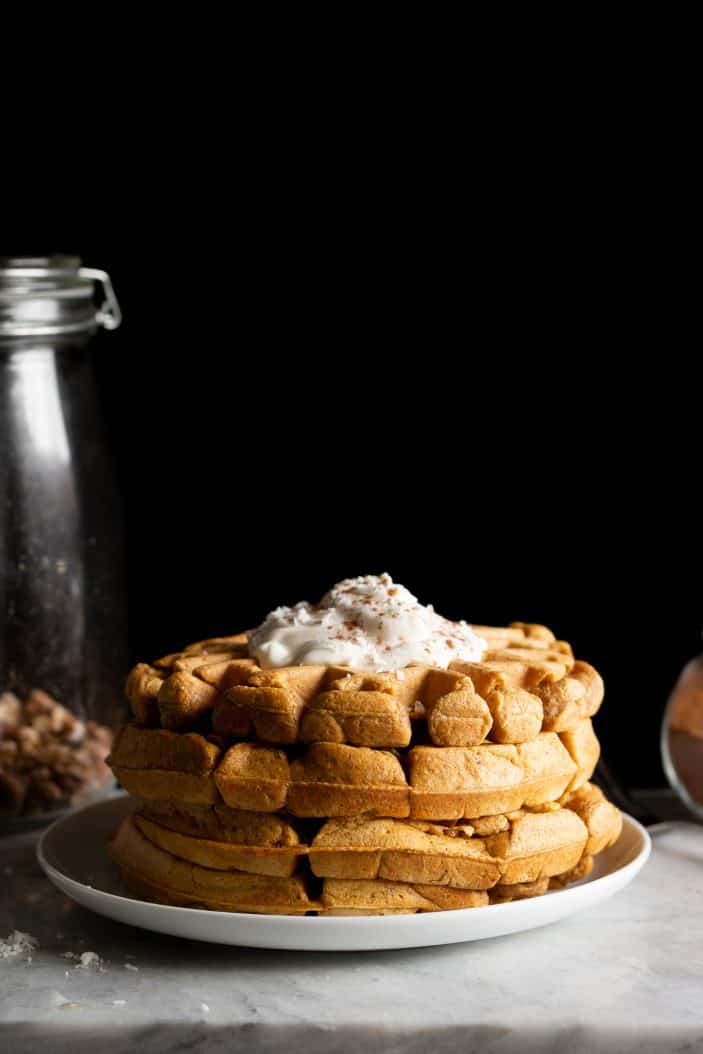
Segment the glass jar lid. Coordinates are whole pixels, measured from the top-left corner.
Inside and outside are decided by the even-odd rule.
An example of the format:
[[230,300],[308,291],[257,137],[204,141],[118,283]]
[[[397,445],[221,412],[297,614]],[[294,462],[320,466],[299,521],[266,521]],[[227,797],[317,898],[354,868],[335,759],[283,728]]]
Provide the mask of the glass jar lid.
[[[116,329],[121,323],[121,313],[109,276],[105,271],[81,266],[81,260],[78,256],[53,255],[36,257],[16,257],[0,256],[0,338],[56,335],[93,329],[101,326],[107,329]],[[100,300],[96,300],[97,285],[100,287]]]

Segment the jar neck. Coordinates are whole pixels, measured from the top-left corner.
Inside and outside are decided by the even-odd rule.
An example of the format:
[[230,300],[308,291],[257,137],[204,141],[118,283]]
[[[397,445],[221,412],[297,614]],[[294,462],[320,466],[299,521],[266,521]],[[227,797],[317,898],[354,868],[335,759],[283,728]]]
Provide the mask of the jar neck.
[[[109,329],[117,328],[121,321],[121,313],[107,272],[81,266],[80,258],[55,256],[42,258],[0,258],[0,341],[30,338],[51,338],[82,333],[92,334],[100,326]],[[101,293],[101,300],[96,302],[97,292]]]

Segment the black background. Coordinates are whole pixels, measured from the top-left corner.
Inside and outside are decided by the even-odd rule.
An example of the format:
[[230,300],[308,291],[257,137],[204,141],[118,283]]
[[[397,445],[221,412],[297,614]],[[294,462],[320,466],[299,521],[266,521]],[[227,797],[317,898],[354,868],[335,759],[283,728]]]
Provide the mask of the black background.
[[277,604],[316,598],[342,576],[387,571],[446,616],[497,624],[515,619],[544,622],[603,672],[608,693],[596,725],[608,760],[627,783],[659,783],[658,726],[666,696],[683,663],[698,650],[703,615],[699,550],[698,452],[700,437],[697,384],[690,329],[692,282],[674,227],[641,220],[646,197],[641,191],[552,203],[548,217],[541,202],[514,199],[477,205],[459,221],[439,197],[419,210],[413,194],[348,190],[342,197],[319,186],[302,198],[241,199],[229,212],[226,225],[190,206],[187,223],[150,225],[148,211],[103,225],[73,214],[41,239],[14,245],[15,251],[73,251],[110,272],[125,316],[121,330],[98,337],[95,356],[101,395],[124,500],[129,559],[131,658],[151,659],[193,639],[245,629]]

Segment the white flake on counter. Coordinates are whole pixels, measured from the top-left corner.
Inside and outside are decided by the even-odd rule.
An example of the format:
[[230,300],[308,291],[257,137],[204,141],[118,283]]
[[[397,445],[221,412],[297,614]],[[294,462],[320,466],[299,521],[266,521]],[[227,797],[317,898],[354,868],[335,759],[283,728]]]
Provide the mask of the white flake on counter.
[[38,940],[31,935],[18,930],[15,930],[5,938],[0,940],[0,959],[6,959],[24,956],[27,962],[32,962],[32,952],[38,948],[39,944]]
[[87,951],[80,954],[79,960],[76,964],[75,969],[82,969],[86,970],[95,969],[104,972],[104,960],[96,953],[91,951]]

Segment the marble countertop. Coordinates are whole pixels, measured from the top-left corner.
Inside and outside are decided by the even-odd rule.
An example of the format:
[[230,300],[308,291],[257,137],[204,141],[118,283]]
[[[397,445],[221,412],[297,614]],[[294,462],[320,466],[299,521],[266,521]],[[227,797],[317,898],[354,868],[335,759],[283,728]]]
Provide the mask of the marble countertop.
[[[703,827],[680,821],[655,836],[651,861],[630,887],[600,906],[549,927],[477,943],[407,951],[340,954],[273,952],[204,944],[141,931],[91,914],[55,891],[34,860],[35,835],[26,834],[0,840],[0,939],[16,929],[33,934],[41,943],[29,962],[21,958],[0,959],[0,1035],[8,1052],[89,1053],[244,1050],[247,1054],[283,1050],[290,1054],[373,1050],[374,1054],[432,1054],[436,1052],[506,1054],[547,1051],[590,1054],[601,1050],[627,1052],[703,1051]],[[73,955],[94,951],[104,959],[103,969],[77,968]]]

